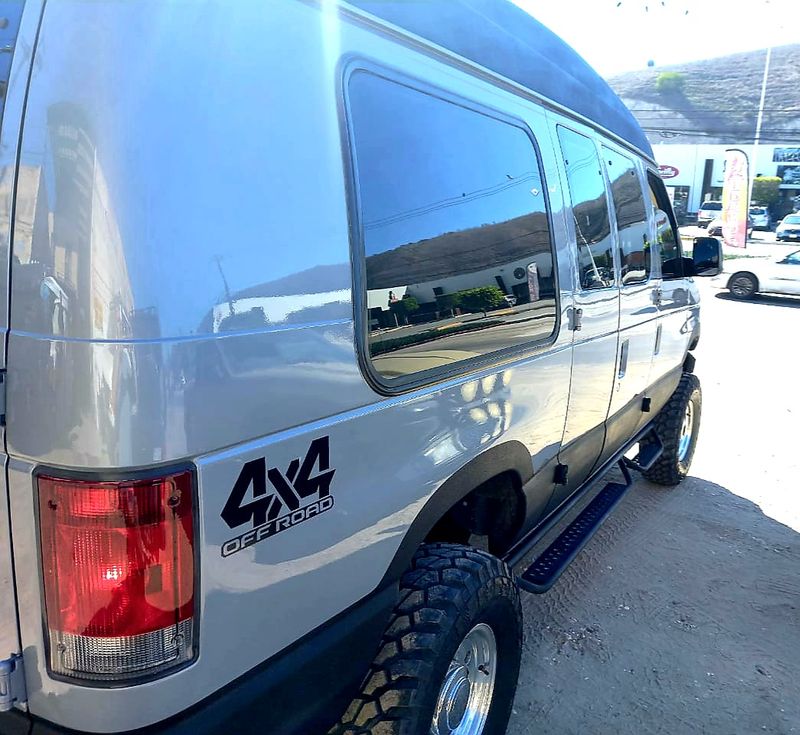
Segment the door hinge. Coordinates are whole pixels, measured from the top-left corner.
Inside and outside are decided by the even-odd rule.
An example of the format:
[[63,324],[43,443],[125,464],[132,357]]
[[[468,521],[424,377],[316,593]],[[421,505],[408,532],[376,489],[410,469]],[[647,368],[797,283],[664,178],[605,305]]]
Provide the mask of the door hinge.
[[572,308],[572,320],[571,329],[574,331],[580,331],[582,328],[583,308]]
[[18,703],[23,703],[27,701],[23,664],[23,660],[20,655],[16,654],[7,659],[0,661],[0,712],[9,711]]
[[660,287],[656,286],[653,290],[652,295],[652,299],[655,306],[661,306],[663,298],[663,293]]
[[554,484],[563,486],[567,484],[568,480],[568,465],[558,463],[555,468],[554,475]]

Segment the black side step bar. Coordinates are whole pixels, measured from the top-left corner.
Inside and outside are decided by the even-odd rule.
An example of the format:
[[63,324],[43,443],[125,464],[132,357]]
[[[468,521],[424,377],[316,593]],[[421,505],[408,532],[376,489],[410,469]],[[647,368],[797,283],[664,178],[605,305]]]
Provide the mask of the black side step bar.
[[623,457],[621,461],[629,468],[642,472],[649,470],[662,455],[664,450],[662,442],[653,431],[648,437],[648,443],[641,447],[635,459],[630,459]]
[[529,592],[536,593],[543,593],[549,590],[563,572],[580,552],[609,515],[633,483],[626,460],[620,458],[618,465],[624,477],[624,483],[607,483],[599,493],[547,548],[544,552],[537,557],[519,578],[519,586]]

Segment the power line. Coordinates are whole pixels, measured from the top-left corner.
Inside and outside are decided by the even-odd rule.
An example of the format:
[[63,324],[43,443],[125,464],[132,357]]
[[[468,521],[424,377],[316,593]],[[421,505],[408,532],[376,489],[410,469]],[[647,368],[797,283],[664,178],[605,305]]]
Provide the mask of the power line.
[[[627,108],[632,112],[650,112],[654,113],[659,112],[680,112],[677,109],[664,107],[665,108]],[[715,108],[715,112],[741,112],[758,111],[758,107],[749,108],[735,107],[729,108]],[[800,113],[800,108],[789,108],[781,107],[779,108],[764,108],[764,112],[793,113]],[[700,114],[715,114],[710,111]]]

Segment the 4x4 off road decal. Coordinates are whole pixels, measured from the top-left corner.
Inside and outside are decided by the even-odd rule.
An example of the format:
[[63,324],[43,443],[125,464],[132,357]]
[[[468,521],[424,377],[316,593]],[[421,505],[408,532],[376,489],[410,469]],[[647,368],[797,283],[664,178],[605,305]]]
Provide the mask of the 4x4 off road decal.
[[[229,556],[330,509],[335,504],[329,490],[335,469],[330,469],[329,436],[313,440],[302,462],[299,458],[291,460],[285,472],[281,472],[277,467],[267,468],[266,458],[260,458],[247,462],[240,473],[221,513],[222,519],[233,529],[251,523],[252,528],[224,543],[221,549],[222,557]],[[244,502],[251,487],[253,500]]]

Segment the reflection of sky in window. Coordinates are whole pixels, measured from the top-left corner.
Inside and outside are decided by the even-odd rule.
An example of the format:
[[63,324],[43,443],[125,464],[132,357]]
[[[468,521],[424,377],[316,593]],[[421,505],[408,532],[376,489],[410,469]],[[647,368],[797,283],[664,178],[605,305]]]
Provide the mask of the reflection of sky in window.
[[367,256],[442,234],[512,219],[534,211],[544,211],[544,197],[531,141],[522,130],[473,111],[366,73],[358,73],[350,82],[350,96]]
[[603,195],[605,191],[604,182],[600,173],[598,157],[593,143],[585,137],[563,128],[559,128],[559,138],[563,156],[566,162],[569,181],[569,187],[573,204],[581,202],[591,201]]

